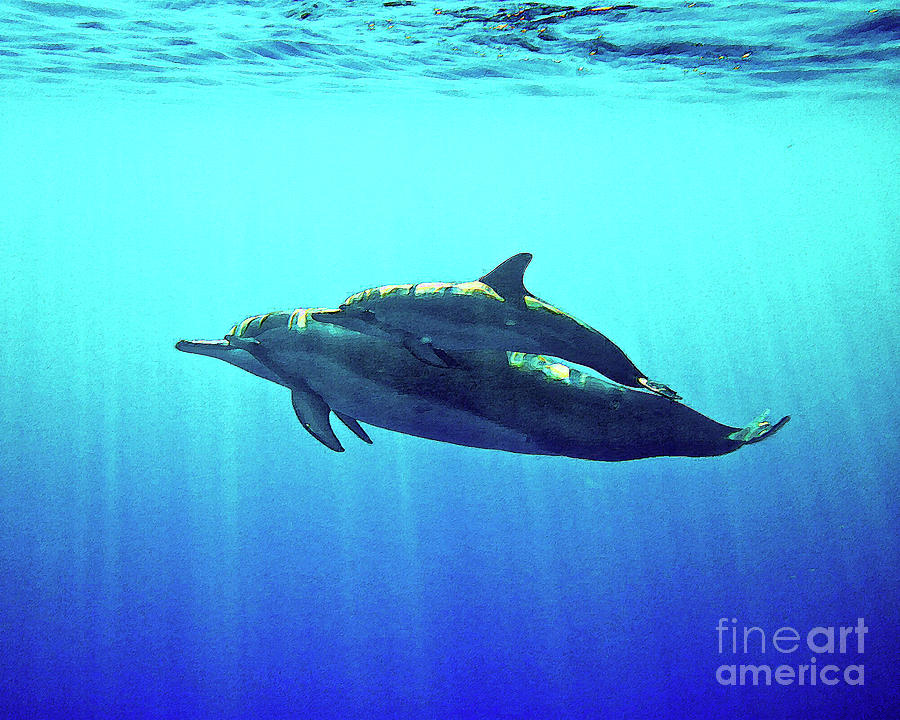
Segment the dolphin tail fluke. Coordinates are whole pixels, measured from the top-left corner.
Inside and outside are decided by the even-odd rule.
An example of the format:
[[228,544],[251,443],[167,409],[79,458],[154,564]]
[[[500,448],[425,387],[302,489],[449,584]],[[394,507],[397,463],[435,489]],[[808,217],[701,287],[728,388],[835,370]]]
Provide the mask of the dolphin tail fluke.
[[665,384],[642,377],[638,381],[639,385],[655,393],[672,400],[679,401],[683,399],[678,393]]
[[357,420],[349,416],[334,410],[332,410],[337,417],[360,439],[367,444],[373,444],[373,442],[366,432],[361,426]]
[[759,442],[772,436],[777,432],[791,419],[790,414],[781,418],[778,422],[763,429],[761,433],[745,442],[748,444]]
[[295,412],[303,427],[315,438],[328,448],[336,452],[343,452],[344,448],[336,436],[330,424],[329,417],[330,408],[318,394],[310,390],[292,389],[292,404]]
[[755,443],[772,436],[782,428],[790,419],[790,415],[785,416],[773,425],[766,420],[770,411],[767,409],[748,425],[731,433],[728,437],[732,440],[738,441],[744,444],[750,444]]

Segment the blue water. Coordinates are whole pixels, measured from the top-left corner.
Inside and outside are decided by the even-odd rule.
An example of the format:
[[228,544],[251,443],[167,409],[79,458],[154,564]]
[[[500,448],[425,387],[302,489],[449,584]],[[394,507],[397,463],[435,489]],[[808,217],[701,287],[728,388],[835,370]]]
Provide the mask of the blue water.
[[[897,11],[855,2],[663,3],[589,12],[514,5],[250,2],[48,3],[12,0],[0,7],[0,379],[0,718],[889,718],[900,714],[897,389],[900,330],[900,121]],[[721,422],[743,426],[764,408],[794,417],[778,436],[725,457],[601,463],[468,449],[370,428],[371,448],[337,427],[348,452],[332,454],[301,430],[283,389],[213,360],[177,353],[176,339],[221,337],[237,319],[275,309],[336,305],[356,290],[385,283],[472,279],[520,250],[534,253],[527,287],[612,337],[643,370],[680,391],[689,405]],[[716,672],[722,664],[808,665],[813,655],[820,666],[864,665],[864,684],[722,686]],[[779,627],[855,626],[862,617],[868,630],[862,651],[851,633],[846,653],[777,653],[770,641]],[[752,634],[748,652],[718,651],[717,623],[765,630],[766,653]]]

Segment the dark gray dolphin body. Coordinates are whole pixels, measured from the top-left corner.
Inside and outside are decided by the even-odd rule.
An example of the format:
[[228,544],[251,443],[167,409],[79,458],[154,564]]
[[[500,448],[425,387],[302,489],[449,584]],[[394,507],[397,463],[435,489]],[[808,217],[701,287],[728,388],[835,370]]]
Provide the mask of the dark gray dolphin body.
[[477,281],[461,283],[422,283],[411,285],[389,285],[365,290],[348,298],[337,313],[331,313],[318,318],[356,331],[381,335],[403,345],[423,363],[447,367],[452,365],[447,355],[453,351],[500,350],[549,355],[588,367],[622,385],[651,390],[672,399],[681,399],[666,385],[648,380],[620,348],[598,331],[532,294],[524,286],[524,272],[533,257],[528,253],[521,253],[510,258]]
[[551,358],[524,353],[490,350],[452,353],[453,368],[422,364],[404,348],[370,333],[361,333],[313,318],[339,311],[301,310],[248,318],[220,341],[179,341],[179,350],[218,358],[291,389],[294,408],[305,429],[331,449],[344,450],[328,422],[331,410],[362,440],[372,442],[356,420],[411,435],[463,445],[531,454],[556,455],[595,460],[617,461],[665,455],[690,456],[718,456],[773,435],[790,418],[786,417],[773,426],[760,418],[744,428],[723,425],[679,403],[672,402],[656,394],[617,385]]

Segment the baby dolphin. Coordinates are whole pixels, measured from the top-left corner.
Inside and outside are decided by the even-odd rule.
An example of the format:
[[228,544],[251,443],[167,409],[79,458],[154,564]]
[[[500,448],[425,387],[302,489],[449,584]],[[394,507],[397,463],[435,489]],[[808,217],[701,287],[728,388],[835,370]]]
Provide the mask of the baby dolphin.
[[504,262],[478,280],[460,283],[434,282],[375,287],[352,295],[340,306],[340,312],[315,316],[316,320],[342,326],[355,331],[383,336],[403,346],[423,363],[440,367],[453,367],[449,353],[456,351],[497,350],[548,355],[587,367],[624,386],[649,390],[674,400],[682,398],[667,385],[649,380],[618,346],[598,331],[529,292],[524,285],[524,273],[533,256],[529,253],[519,253]]

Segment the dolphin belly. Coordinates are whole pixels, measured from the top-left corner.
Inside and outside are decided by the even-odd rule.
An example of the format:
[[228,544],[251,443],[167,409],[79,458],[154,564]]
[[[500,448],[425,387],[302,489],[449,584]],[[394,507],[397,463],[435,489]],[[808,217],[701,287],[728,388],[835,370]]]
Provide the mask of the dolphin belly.
[[422,373],[422,365],[404,350],[381,338],[310,320],[300,332],[276,331],[266,334],[267,358],[278,377],[286,377],[289,385],[300,380],[321,396],[334,411],[344,413],[370,425],[419,437],[475,447],[502,449],[518,452],[541,452],[519,428],[509,427],[482,413],[473,412],[463,403],[449,400],[446,376],[456,374],[456,370],[430,368],[432,372]]

